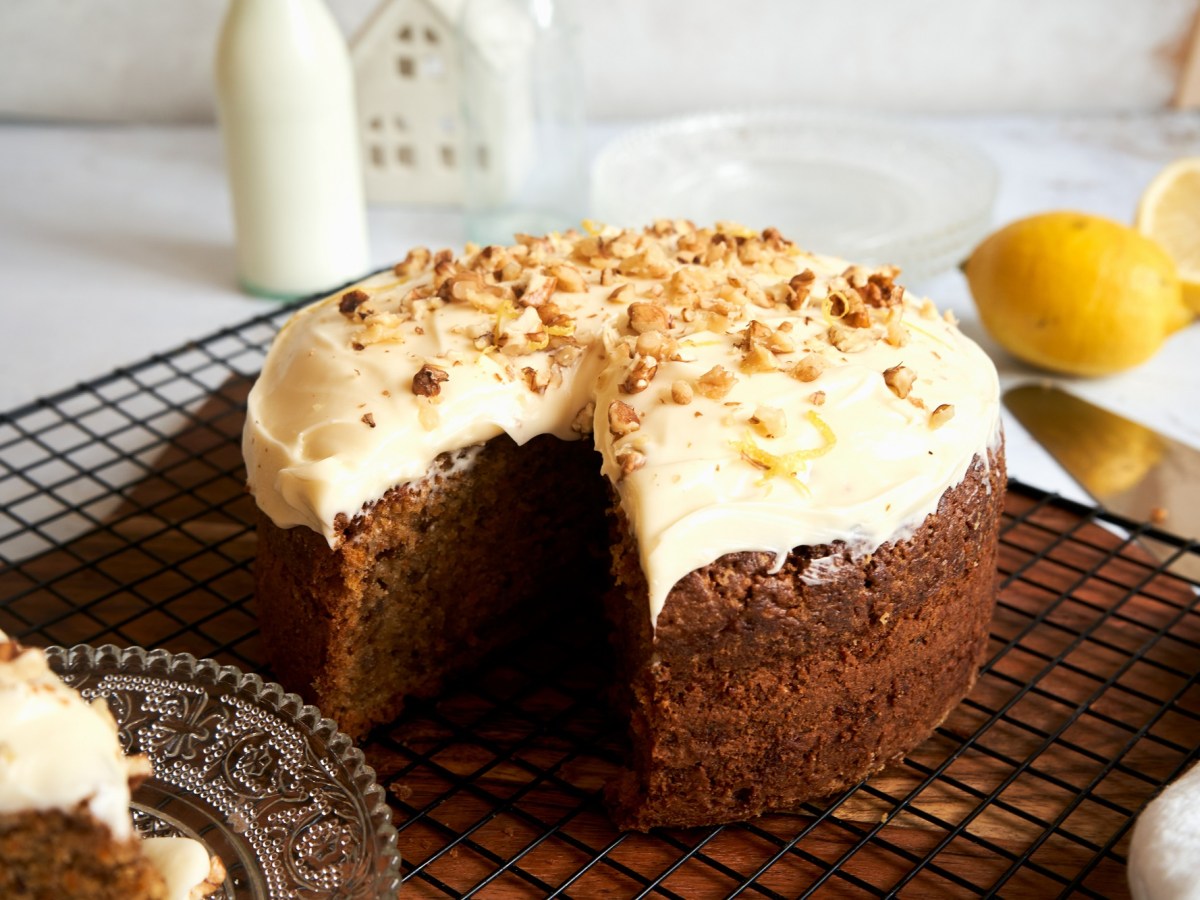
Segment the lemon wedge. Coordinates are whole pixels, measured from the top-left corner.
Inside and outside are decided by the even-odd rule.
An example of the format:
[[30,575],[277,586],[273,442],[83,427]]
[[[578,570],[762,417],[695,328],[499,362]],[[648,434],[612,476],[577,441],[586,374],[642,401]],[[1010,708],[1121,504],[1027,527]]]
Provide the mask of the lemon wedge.
[[1182,284],[1184,301],[1194,314],[1200,315],[1200,157],[1189,157],[1175,161],[1162,170],[1147,187],[1139,203],[1135,223],[1137,229],[1160,244],[1175,261]]

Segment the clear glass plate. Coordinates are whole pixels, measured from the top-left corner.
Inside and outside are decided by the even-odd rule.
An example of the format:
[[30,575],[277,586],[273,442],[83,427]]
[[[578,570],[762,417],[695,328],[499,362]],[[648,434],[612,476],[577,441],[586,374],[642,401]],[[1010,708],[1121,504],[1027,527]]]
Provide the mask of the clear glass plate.
[[181,835],[199,840],[221,859],[228,872],[223,898],[265,900],[395,897],[400,881],[397,835],[383,793],[359,749],[312,705],[255,675],[187,654],[79,645],[72,648],[50,647],[45,651],[51,668],[86,698],[104,697],[117,721],[121,743],[128,753],[146,753],[156,772],[132,794],[134,824],[142,834]]
[[905,126],[893,118],[798,112],[755,112],[682,118],[631,132],[604,147],[592,170],[592,214],[603,223],[638,227],[659,218],[689,218],[699,224],[727,220],[758,228],[774,225],[806,250],[843,257],[853,262],[900,265],[908,283],[935,275],[961,261],[988,231],[997,185],[997,170],[988,158],[966,144]]

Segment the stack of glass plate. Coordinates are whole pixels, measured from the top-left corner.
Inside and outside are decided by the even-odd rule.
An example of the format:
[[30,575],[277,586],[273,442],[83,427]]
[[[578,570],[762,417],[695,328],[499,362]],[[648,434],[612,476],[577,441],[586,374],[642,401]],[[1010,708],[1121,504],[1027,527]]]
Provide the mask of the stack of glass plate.
[[894,118],[795,112],[753,112],[684,118],[631,132],[602,149],[593,169],[593,213],[606,224],[638,227],[659,218],[689,218],[699,224],[730,220],[758,229],[773,225],[805,249],[858,262],[900,265],[908,283],[938,274],[963,259],[988,230],[998,177],[991,161],[969,145],[908,127]]

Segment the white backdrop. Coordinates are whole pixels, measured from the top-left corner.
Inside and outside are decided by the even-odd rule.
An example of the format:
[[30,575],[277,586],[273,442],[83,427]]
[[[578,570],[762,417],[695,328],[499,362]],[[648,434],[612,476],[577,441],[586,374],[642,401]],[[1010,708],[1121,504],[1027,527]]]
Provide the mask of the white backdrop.
[[[734,107],[798,104],[926,111],[1071,109],[1105,111],[1161,108],[1170,100],[1199,0],[592,0],[581,5],[589,116],[595,119],[626,119]],[[226,0],[0,0],[0,117],[202,122],[212,117],[210,74],[212,50]],[[327,0],[347,35],[352,35],[380,0]]]

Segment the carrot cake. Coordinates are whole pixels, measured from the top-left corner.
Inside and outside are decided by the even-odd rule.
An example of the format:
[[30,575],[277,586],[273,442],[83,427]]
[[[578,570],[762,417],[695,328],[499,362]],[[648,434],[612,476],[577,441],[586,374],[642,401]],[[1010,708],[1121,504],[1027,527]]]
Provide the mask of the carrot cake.
[[641,231],[599,227],[453,253],[415,249],[397,267],[299,311],[280,331],[250,396],[243,442],[249,485],[261,513],[255,578],[261,635],[279,677],[356,735],[397,716],[407,697],[436,695],[450,675],[601,585],[619,659],[618,683],[632,738],[628,768],[609,786],[610,809],[621,827],[711,824],[788,808],[853,784],[923,741],[973,684],[994,602],[995,549],[1005,481],[996,371],[987,356],[929,301],[906,293],[889,267],[863,267],[804,252],[777,231],[663,221]]
[[197,842],[181,838],[140,839],[133,831],[129,807],[131,787],[151,774],[150,762],[143,756],[125,756],[120,749],[115,722],[102,700],[89,704],[51,672],[42,651],[22,647],[0,632],[0,896],[12,900],[63,898],[78,900],[192,900],[214,893],[224,880],[223,866]]

